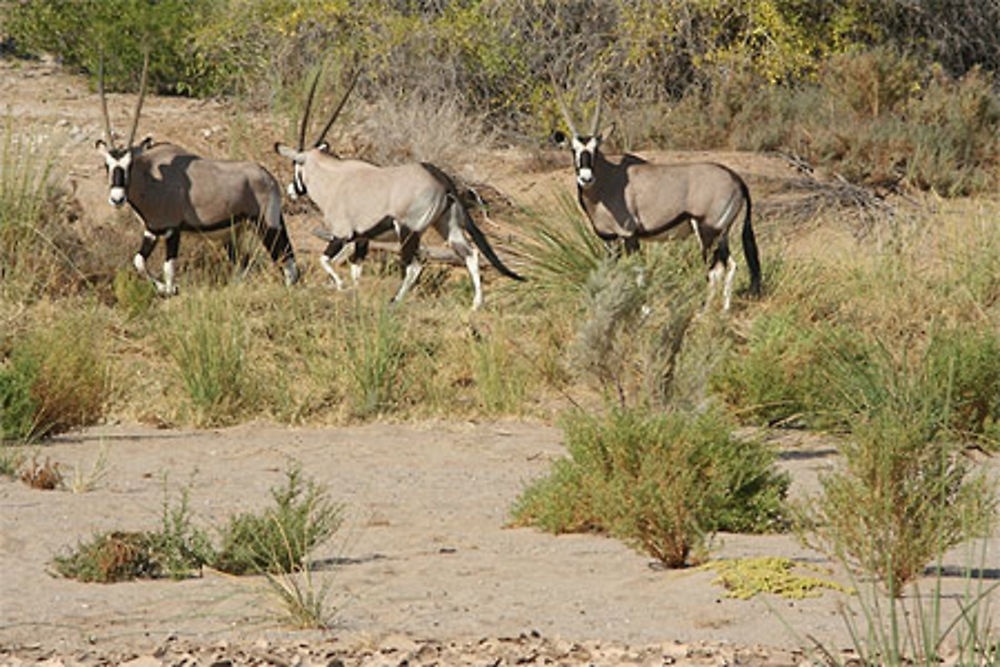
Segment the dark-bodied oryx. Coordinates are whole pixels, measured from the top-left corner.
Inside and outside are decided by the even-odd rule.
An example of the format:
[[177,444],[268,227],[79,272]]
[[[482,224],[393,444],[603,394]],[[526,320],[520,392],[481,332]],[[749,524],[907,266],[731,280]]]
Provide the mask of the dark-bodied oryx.
[[[135,268],[154,283],[159,294],[175,295],[174,276],[181,232],[193,231],[232,238],[233,233],[243,227],[250,227],[259,235],[273,260],[281,265],[287,285],[296,282],[299,274],[281,210],[281,188],[276,179],[263,167],[253,162],[205,159],[171,143],[155,143],[149,136],[137,145],[133,144],[146,89],[148,65],[148,53],[142,71],[140,90],[127,142],[123,147],[114,145],[103,82],[103,59],[98,82],[105,132],[105,138],[97,140],[96,145],[103,157],[109,179],[109,201],[116,209],[128,203],[144,225],[143,241],[134,259]],[[162,282],[149,274],[145,264],[161,236],[165,239],[166,249]]]
[[606,157],[600,150],[601,143],[614,126],[600,130],[601,101],[599,93],[590,129],[586,134],[578,131],[564,102],[559,88],[552,76],[553,90],[571,134],[570,140],[559,130],[552,135],[557,144],[568,146],[572,149],[579,202],[598,236],[608,242],[622,239],[627,252],[637,251],[640,240],[663,240],[687,236],[692,231],[696,234],[709,269],[709,291],[706,306],[724,273],[723,308],[729,310],[736,261],[730,256],[728,234],[741,209],[745,211],[742,233],[742,243],[750,277],[750,292],[755,295],[760,293],[761,269],[756,242],[751,223],[751,198],[745,182],[731,169],[716,163],[654,164],[630,153],[613,159]]
[[517,280],[524,279],[503,264],[467,212],[449,178],[432,164],[413,163],[396,166],[378,166],[362,160],[341,158],[330,151],[324,138],[346,102],[357,80],[356,73],[312,148],[304,148],[309,113],[319,76],[312,83],[300,129],[298,150],[276,142],[275,151],[293,162],[293,179],[287,191],[291,198],[308,195],[322,212],[326,229],[318,235],[330,241],[320,261],[339,288],[343,285],[333,266],[350,251],[351,274],[356,282],[370,240],[391,233],[399,239],[405,275],[392,301],[400,301],[416,281],[422,268],[418,252],[421,235],[432,225],[465,263],[474,287],[473,310],[483,303],[478,254],[465,238],[463,230],[468,232],[475,244],[500,273]]

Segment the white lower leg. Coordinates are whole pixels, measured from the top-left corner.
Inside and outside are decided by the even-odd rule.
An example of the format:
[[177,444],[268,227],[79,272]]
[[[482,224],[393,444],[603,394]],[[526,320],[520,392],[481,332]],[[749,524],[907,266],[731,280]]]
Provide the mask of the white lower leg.
[[359,263],[350,263],[350,273],[353,286],[357,287],[359,281],[362,274],[362,265]]
[[282,266],[285,279],[285,285],[290,286],[294,284],[298,281],[300,275],[294,258],[290,257],[285,261],[283,268]]
[[165,261],[163,266],[164,284],[164,294],[171,295],[175,295],[177,292],[175,284],[174,286],[175,266],[176,259],[170,259]]
[[167,290],[166,285],[158,280],[150,274],[147,268],[145,259],[140,252],[135,254],[133,261],[133,263],[137,271],[146,279],[153,283],[158,293],[162,295],[167,294]]
[[474,296],[472,305],[472,309],[476,310],[482,306],[483,298],[479,265],[478,252],[474,251],[465,257],[465,262],[468,270],[474,287]]
[[723,278],[725,268],[721,263],[717,263],[709,270],[709,280],[708,291],[705,304],[705,310],[708,310],[712,301],[714,300],[714,296],[718,290],[718,284]]
[[727,311],[730,309],[733,282],[737,266],[736,261],[730,256],[727,261],[727,268],[725,278],[723,293],[724,296],[723,309]]
[[320,256],[320,262],[322,266],[334,282],[337,289],[342,290],[345,288],[342,280],[337,274],[334,268],[334,262],[326,254]]
[[422,265],[416,261],[412,261],[406,268],[404,279],[397,293],[391,301],[398,302],[402,300],[416,281],[422,270]]

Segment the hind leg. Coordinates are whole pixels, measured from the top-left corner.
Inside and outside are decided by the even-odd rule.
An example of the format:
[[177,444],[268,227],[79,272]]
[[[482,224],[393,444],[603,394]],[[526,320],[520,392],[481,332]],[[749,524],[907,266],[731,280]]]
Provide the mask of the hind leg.
[[729,311],[732,289],[732,282],[736,267],[736,263],[730,254],[727,241],[724,237],[718,244],[713,254],[708,275],[709,281],[708,292],[704,309],[708,309],[719,287],[719,283],[723,281],[723,311]]
[[464,262],[469,273],[474,289],[474,295],[472,305],[472,310],[478,310],[483,305],[483,296],[479,263],[479,254],[476,248],[469,244],[462,230],[459,217],[461,213],[456,204],[452,203],[447,215],[441,217],[435,226],[438,231],[446,240],[448,244]]
[[[280,265],[284,274],[286,287],[295,284],[299,278],[299,271],[296,264],[293,249],[284,224],[277,228],[265,226],[262,232],[262,240],[273,262]],[[231,239],[230,243],[235,242]]]
[[401,245],[401,260],[405,270],[404,277],[399,289],[392,299],[393,304],[401,301],[416,282],[422,270],[418,257],[418,251],[420,239],[420,234],[400,225],[399,230]]

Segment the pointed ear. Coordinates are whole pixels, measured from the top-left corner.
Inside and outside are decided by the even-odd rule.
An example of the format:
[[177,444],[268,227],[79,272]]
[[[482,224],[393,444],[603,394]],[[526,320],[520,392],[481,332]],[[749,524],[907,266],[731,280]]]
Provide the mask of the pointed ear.
[[616,123],[613,121],[603,129],[598,136],[601,140],[605,139],[616,130]]
[[280,143],[275,143],[274,148],[275,152],[283,157],[289,159],[298,164],[302,164],[305,160],[304,154],[295,150],[290,147]]
[[552,133],[550,137],[552,142],[558,146],[562,147],[566,145],[567,141],[567,137],[565,133],[559,130],[557,130]]
[[153,145],[153,140],[152,136],[147,136],[140,142],[139,147],[140,149],[145,150],[149,148]]
[[95,143],[95,148],[102,153],[108,153],[108,148],[107,143],[102,139],[98,139]]
[[326,153],[330,153],[330,146],[329,142],[324,141],[316,145],[316,148],[322,152]]

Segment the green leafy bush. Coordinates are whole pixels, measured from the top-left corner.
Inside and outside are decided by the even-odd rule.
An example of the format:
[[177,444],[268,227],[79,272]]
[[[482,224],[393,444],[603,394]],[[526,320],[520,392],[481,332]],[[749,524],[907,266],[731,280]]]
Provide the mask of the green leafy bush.
[[210,9],[218,6],[217,0],[164,0],[153,2],[142,0],[47,0],[43,2],[18,2],[10,4],[3,28],[21,51],[33,53],[53,52],[67,65],[96,73],[102,52],[104,56],[106,87],[110,90],[135,89],[142,66],[144,48],[150,48],[149,82],[152,89],[181,92],[189,90],[188,77],[189,44],[194,27],[202,24]]
[[672,412],[657,415],[643,410],[614,408],[599,417],[575,412],[566,418],[564,426],[570,457],[554,463],[552,474],[527,487],[516,503],[512,513],[517,524],[538,526],[553,532],[597,530],[614,535],[673,568],[685,565],[691,556],[702,557],[708,534],[718,531],[758,532],[782,528],[783,502],[789,483],[787,475],[773,471],[774,452],[756,442],[733,439],[729,423],[716,412],[694,415]]
[[160,530],[154,531],[111,531],[96,535],[88,542],[78,544],[76,549],[65,555],[56,556],[53,560],[56,572],[62,576],[86,582],[110,583],[142,578],[186,578],[214,559],[214,551],[206,532],[192,524],[189,503],[189,492],[185,489],[181,495],[180,502],[172,507],[165,496]]
[[[962,441],[955,437],[953,407],[968,403],[968,396],[956,400],[957,376],[967,382],[973,359],[955,354],[959,348],[952,337],[937,337],[916,364],[893,357],[885,347],[861,360],[836,359],[827,377],[839,396],[852,437],[840,447],[845,467],[821,479],[823,491],[803,513],[805,523],[821,548],[880,578],[896,596],[932,559],[965,539],[983,534],[995,521],[998,504],[995,481],[974,470],[962,455]],[[996,384],[975,390],[995,400]],[[968,423],[963,415],[958,423]]]
[[330,501],[324,488],[313,480],[304,478],[300,466],[293,466],[286,471],[286,481],[283,487],[270,489],[275,505],[258,514],[246,513],[231,517],[227,525],[222,531],[222,544],[213,563],[214,568],[234,574],[283,573],[299,572],[307,568],[306,558],[311,551],[331,537],[341,525],[342,507]]

